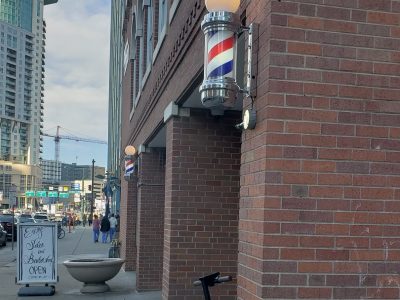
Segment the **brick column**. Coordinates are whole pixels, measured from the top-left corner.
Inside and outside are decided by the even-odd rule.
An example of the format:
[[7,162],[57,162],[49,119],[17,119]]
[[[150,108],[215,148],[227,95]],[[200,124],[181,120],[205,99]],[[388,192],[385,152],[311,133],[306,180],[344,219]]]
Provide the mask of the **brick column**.
[[244,134],[242,159],[240,241],[238,299],[248,300],[263,299],[398,299],[400,295],[399,282],[400,226],[400,104],[399,100],[400,70],[399,31],[400,1],[349,0],[309,1],[298,0],[284,1],[253,0],[244,2],[248,20],[260,23],[259,63],[264,69],[259,71],[256,105],[259,119],[255,131]]
[[164,225],[165,179],[165,149],[150,148],[150,152],[141,153],[139,160],[138,189],[138,212],[137,237],[138,241],[137,256],[137,281],[136,285],[138,291],[153,290],[161,290],[162,282],[162,268],[163,246]]
[[121,182],[122,187],[121,188],[120,216],[120,227],[119,240],[121,244],[120,252],[121,258],[125,259],[124,267],[125,271],[134,271],[136,268],[136,233],[137,211],[137,179],[135,175],[132,180],[128,182],[123,179]]
[[[163,293],[163,299],[201,299],[201,287],[193,287],[192,282],[202,276],[215,272],[236,277],[237,267],[238,235],[239,183],[240,153],[240,143],[241,131],[235,129],[233,125],[239,122],[240,113],[227,112],[225,116],[219,117],[211,117],[208,110],[196,110],[192,109],[190,117],[180,117],[171,118],[167,124],[166,194]],[[236,299],[236,281],[212,288],[213,299]]]

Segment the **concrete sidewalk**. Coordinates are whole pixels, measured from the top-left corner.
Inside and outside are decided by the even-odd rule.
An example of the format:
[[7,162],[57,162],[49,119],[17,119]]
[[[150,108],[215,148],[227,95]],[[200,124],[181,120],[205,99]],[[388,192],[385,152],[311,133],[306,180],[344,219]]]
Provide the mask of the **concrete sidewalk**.
[[0,251],[0,256],[3,255],[11,254],[9,262],[4,262],[0,267],[0,299],[37,299],[35,300],[44,299],[94,299],[121,300],[125,299],[140,300],[161,300],[161,292],[153,292],[139,293],[135,291],[135,272],[126,272],[122,270],[111,280],[107,282],[111,289],[109,292],[96,294],[81,294],[80,290],[82,283],[72,278],[62,263],[68,259],[82,257],[107,257],[110,244],[94,243],[92,236],[92,231],[90,227],[78,227],[70,233],[67,232],[65,238],[58,240],[58,270],[59,282],[55,284],[56,291],[54,296],[17,297],[21,285],[15,285],[16,267],[16,260],[17,250],[12,251],[10,246]]

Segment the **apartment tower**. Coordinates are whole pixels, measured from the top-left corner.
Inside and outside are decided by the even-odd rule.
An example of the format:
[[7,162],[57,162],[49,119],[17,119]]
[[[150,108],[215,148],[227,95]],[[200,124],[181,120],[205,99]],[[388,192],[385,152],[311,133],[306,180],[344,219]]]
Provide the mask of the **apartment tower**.
[[[17,186],[17,192],[23,195],[23,186],[35,186],[41,182],[41,174],[39,167],[42,144],[43,112],[44,104],[45,50],[46,24],[43,18],[43,6],[49,4],[56,3],[58,0],[0,0],[0,165],[9,165],[7,175],[5,171],[0,175],[5,189],[4,193],[7,200],[7,190],[13,181]],[[31,171],[21,172],[16,170],[28,169]]]

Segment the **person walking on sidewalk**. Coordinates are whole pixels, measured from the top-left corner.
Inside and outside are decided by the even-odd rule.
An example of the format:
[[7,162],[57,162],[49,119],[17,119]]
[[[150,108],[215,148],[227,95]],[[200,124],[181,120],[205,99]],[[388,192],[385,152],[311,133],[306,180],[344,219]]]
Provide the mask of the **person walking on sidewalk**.
[[70,213],[68,217],[68,232],[71,233],[71,226],[73,231],[74,229],[74,219],[71,213]]
[[116,231],[116,228],[118,224],[117,220],[114,215],[115,214],[111,214],[111,217],[109,218],[110,226],[110,242],[112,242],[113,237]]
[[107,216],[104,216],[101,221],[100,231],[102,232],[102,243],[107,243],[107,240],[110,229],[110,222]]
[[82,217],[82,224],[84,228],[86,226],[87,218],[86,214],[83,214]]
[[99,220],[97,215],[92,216],[94,217],[92,224],[93,234],[94,242],[97,243],[99,238],[100,224],[100,220]]

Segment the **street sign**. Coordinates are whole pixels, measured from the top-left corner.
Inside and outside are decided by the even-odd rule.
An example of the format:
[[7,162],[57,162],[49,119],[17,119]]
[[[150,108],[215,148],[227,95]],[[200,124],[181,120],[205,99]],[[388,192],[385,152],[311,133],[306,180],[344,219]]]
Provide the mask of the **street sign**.
[[69,193],[67,192],[60,192],[59,195],[60,198],[69,198]]
[[48,197],[58,197],[58,192],[50,192],[49,190],[48,195]]
[[35,191],[26,191],[25,194],[26,197],[35,197]]
[[36,191],[36,197],[46,197],[47,195],[46,191]]

